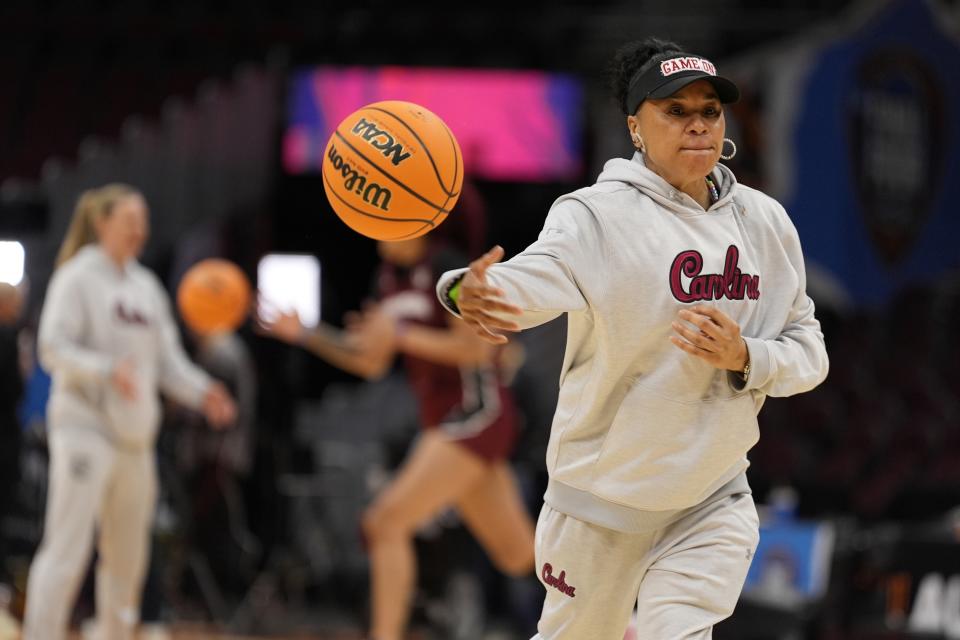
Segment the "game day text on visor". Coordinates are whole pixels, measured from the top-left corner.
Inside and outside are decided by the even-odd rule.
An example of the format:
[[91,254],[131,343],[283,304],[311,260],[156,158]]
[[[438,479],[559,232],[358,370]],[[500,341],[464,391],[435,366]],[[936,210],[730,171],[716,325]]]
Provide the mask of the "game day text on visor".
[[716,68],[712,63],[705,59],[697,57],[678,57],[661,62],[660,66],[661,74],[666,77],[679,72],[692,70],[701,71],[711,75],[716,75]]

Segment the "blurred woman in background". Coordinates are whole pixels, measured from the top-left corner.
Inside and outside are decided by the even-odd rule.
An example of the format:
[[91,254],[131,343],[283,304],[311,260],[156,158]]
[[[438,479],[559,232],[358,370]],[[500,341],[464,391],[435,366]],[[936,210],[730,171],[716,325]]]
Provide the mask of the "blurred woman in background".
[[[377,243],[382,262],[377,277],[377,305],[350,319],[345,333],[324,325],[316,330],[305,330],[295,313],[274,313],[271,321],[261,317],[261,330],[269,335],[302,347],[338,367],[365,378],[379,377],[387,371],[397,353],[402,354],[405,371],[419,404],[423,431],[398,474],[367,510],[362,524],[371,559],[372,617],[370,637],[376,640],[401,640],[407,625],[417,576],[413,538],[417,530],[447,508],[454,507],[495,564],[504,573],[523,577],[533,569],[533,522],[520,496],[509,462],[517,432],[514,402],[499,377],[496,348],[476,336],[466,324],[444,312],[433,290],[437,275],[464,259],[435,233],[404,241]],[[469,234],[471,241],[483,238],[476,230]]]
[[95,527],[98,531],[96,585],[97,635],[106,640],[132,639],[139,616],[141,590],[149,549],[149,534],[157,493],[154,447],[160,415],[158,390],[189,407],[201,409],[212,427],[230,426],[237,410],[226,389],[190,362],[183,351],[167,294],[158,279],[137,261],[148,235],[148,208],[139,191],[124,184],[111,184],[82,193],[58,256],[41,315],[38,339],[39,358],[54,380],[48,406],[49,480],[44,536],[30,571],[24,629],[24,640],[62,640],[66,636],[70,612],[91,555]]

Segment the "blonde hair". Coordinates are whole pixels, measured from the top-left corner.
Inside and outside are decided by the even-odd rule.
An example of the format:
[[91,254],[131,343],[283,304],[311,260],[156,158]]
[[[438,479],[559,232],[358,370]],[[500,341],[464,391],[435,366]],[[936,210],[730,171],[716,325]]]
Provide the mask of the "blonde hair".
[[142,195],[139,190],[129,185],[121,183],[111,183],[100,187],[86,190],[79,197],[76,203],[72,219],[58,253],[55,264],[57,268],[70,259],[84,246],[98,241],[94,222],[109,215],[117,202],[125,197],[133,195]]

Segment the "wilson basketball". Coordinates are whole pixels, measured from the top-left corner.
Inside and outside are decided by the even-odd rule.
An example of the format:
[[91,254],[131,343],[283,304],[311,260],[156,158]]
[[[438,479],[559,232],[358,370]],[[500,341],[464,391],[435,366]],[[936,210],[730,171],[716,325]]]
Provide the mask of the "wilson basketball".
[[177,303],[181,316],[188,328],[201,335],[208,335],[232,331],[243,323],[249,311],[251,302],[251,288],[247,277],[239,267],[228,261],[220,259],[206,259],[192,266],[183,277],[177,291]]
[[424,107],[405,101],[382,101],[365,106],[344,119],[330,137],[322,163],[322,172],[327,198],[340,219],[355,231],[377,240],[400,240],[416,237],[429,232],[443,222],[459,197],[464,174],[461,150],[453,134],[441,119]]

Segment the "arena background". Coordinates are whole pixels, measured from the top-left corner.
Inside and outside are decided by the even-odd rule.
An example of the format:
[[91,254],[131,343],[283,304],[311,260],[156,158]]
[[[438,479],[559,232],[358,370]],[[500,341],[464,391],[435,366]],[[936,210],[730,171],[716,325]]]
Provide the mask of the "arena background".
[[[412,90],[463,134],[467,174],[488,216],[485,245],[500,242],[510,255],[534,240],[553,198],[592,181],[605,159],[630,153],[629,141],[603,81],[603,64],[621,42],[647,35],[666,36],[708,56],[741,85],[745,99],[728,110],[728,133],[740,150],[730,165],[741,180],[780,199],[798,227],[831,360],[830,378],[811,394],[769,401],[761,414],[761,442],[752,450],[749,478],[763,510],[762,541],[737,612],[715,632],[717,638],[793,639],[960,638],[960,349],[953,324],[960,315],[960,215],[960,131],[953,111],[960,102],[960,4],[954,0],[896,0],[869,2],[718,0],[427,5],[380,2],[110,2],[6,0],[0,7],[0,276],[27,295],[17,330],[26,387],[18,409],[21,446],[13,453],[0,432],[0,448],[21,470],[6,492],[15,504],[0,520],[0,533],[11,541],[5,563],[12,582],[0,595],[14,619],[22,610],[26,569],[41,534],[46,466],[44,411],[47,378],[35,365],[32,339],[54,257],[79,190],[118,179],[142,188],[152,208],[152,235],[144,260],[173,291],[186,267],[207,256],[231,258],[256,279],[258,260],[272,252],[315,255],[321,265],[321,317],[334,325],[367,297],[376,260],[374,243],[348,230],[329,209],[310,152],[310,139],[324,141],[333,111]],[[239,334],[251,356],[257,383],[247,465],[211,471],[204,463],[194,416],[170,406],[158,452],[164,483],[144,608],[145,636],[358,638],[367,612],[366,560],[358,533],[358,515],[401,459],[416,430],[415,408],[399,372],[378,383],[362,383],[303,353],[259,337],[246,326]],[[500,578],[451,513],[431,524],[417,540],[422,565],[413,638],[528,639],[543,595],[538,583]],[[519,336],[513,384],[523,401],[524,440],[513,462],[532,512],[537,512],[545,482],[543,460],[565,328],[560,321]],[[88,583],[74,615],[79,631],[93,605]],[[464,77],[490,82],[482,99],[465,94]]]

